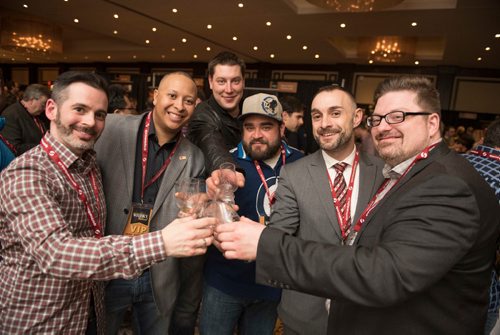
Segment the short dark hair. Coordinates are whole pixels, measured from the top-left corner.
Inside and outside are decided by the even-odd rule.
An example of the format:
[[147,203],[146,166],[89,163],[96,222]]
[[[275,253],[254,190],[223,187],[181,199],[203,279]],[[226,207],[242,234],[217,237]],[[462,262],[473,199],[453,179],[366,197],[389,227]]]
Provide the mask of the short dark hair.
[[51,94],[51,93],[50,89],[46,86],[41,84],[32,84],[28,86],[27,86],[24,92],[22,100],[24,101],[28,101],[33,99],[37,99],[37,100],[42,96],[49,98],[50,98]]
[[500,147],[500,119],[497,119],[491,123],[487,128],[485,137],[483,143],[485,146],[494,147],[492,148],[499,147]]
[[313,95],[313,101],[315,97],[321,93],[326,92],[341,91],[345,93],[348,96],[352,103],[355,110],[357,108],[357,104],[355,99],[354,97],[349,91],[342,87],[336,84],[332,84],[330,85],[324,86],[319,88],[317,92]]
[[108,113],[112,113],[117,109],[123,109],[127,107],[126,105],[125,96],[127,96],[127,92],[124,87],[120,84],[113,84],[108,86],[108,100],[109,98],[108,105]]
[[216,65],[236,65],[240,67],[241,73],[243,78],[245,77],[245,73],[246,67],[245,62],[235,54],[231,52],[227,51],[223,51],[216,55],[208,64],[208,73],[209,77],[213,77],[215,70]]
[[427,77],[416,75],[402,75],[398,76],[390,77],[381,82],[376,89],[374,95],[374,102],[377,103],[379,98],[390,92],[403,91],[410,91],[416,93],[416,103],[428,112],[436,113],[441,116],[441,107],[439,93],[432,83]]
[[92,72],[71,71],[67,71],[59,75],[59,77],[55,80],[52,92],[52,99],[56,101],[59,104],[66,100],[67,96],[65,95],[65,91],[67,87],[74,83],[83,83],[101,91],[108,95],[107,91],[108,85],[107,81],[101,76]]
[[299,112],[303,111],[304,107],[304,106],[298,98],[294,96],[290,95],[287,95],[280,98],[279,99],[280,102],[282,106],[283,112],[290,114],[294,112]]

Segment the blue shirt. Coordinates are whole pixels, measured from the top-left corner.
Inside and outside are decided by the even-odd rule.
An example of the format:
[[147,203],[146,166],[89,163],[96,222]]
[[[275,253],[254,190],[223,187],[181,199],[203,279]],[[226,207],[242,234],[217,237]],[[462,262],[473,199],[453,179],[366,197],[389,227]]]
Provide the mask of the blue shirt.
[[[218,249],[212,246],[208,250],[204,273],[206,283],[211,286],[229,295],[242,298],[275,301],[279,301],[281,296],[281,290],[267,286],[255,283],[255,262],[249,263],[245,261],[225,259]],[[266,190],[262,182],[252,159],[248,157],[241,142],[231,152],[237,165],[245,171],[245,186],[235,191],[235,202],[240,208],[238,214],[259,222],[260,216],[269,217],[270,213],[269,199],[266,195]],[[274,169],[261,161],[259,163],[271,194],[275,192],[281,168],[283,164],[282,154],[279,159]],[[302,153],[282,142],[285,153],[285,163],[288,164],[302,157]]]

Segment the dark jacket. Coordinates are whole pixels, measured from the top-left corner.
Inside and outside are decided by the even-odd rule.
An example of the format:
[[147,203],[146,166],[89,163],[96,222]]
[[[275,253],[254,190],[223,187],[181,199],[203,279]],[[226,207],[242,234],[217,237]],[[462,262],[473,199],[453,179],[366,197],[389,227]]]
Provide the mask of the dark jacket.
[[[16,151],[16,155],[18,156],[39,144],[41,139],[44,135],[37,126],[33,118],[20,102],[16,102],[5,109],[2,115],[6,120],[5,126],[1,133],[14,147]],[[49,129],[49,122],[44,113],[38,117],[46,130]]]
[[229,150],[237,146],[241,139],[241,125],[239,120],[231,116],[228,112],[218,105],[212,94],[208,100],[201,103],[197,106],[189,123],[188,133],[187,138],[200,148],[205,155],[206,169],[209,175],[213,170],[217,170],[221,163],[228,162],[233,162],[233,158],[229,152]]

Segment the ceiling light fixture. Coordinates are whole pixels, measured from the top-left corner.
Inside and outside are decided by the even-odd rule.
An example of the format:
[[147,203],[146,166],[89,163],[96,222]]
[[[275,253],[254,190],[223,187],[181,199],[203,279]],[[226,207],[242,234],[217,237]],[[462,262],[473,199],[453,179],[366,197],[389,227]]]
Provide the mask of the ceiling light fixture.
[[206,50],[209,51],[212,49],[210,47],[206,47]]
[[308,48],[305,44],[302,48],[303,50],[307,50]]
[[181,42],[182,40],[182,43],[186,43],[187,41],[187,39],[186,38],[182,38]]
[[173,13],[177,13],[179,11],[175,8],[173,8],[172,11]]
[[286,37],[289,41],[290,39],[291,41],[292,37],[291,35],[287,35]]
[[417,59],[414,63],[415,65],[419,65],[419,61]]
[[256,51],[257,49],[258,51],[258,47],[256,46],[254,46],[253,49],[254,50]]
[[245,7],[244,6],[244,4],[242,3],[238,3],[238,7],[241,8]]
[[72,21],[74,21],[74,23],[79,23],[79,19],[76,18]]
[[118,14],[114,14],[113,16],[116,20],[117,18],[118,20],[119,16]]
[[417,22],[412,22],[411,25],[412,26],[414,27],[418,25]]
[[196,54],[194,54],[193,57],[194,58],[196,59],[197,57],[198,59],[198,55]]
[[232,39],[234,41],[236,41],[238,38],[235,36],[233,36]]
[[314,58],[317,59],[321,58],[320,57],[320,55],[319,54],[315,54]]
[[146,39],[145,42],[147,44],[151,43],[150,42],[150,40]]
[[152,29],[153,32],[156,32],[157,30],[156,26],[155,28],[154,26]]
[[212,29],[212,25],[210,24],[208,24],[207,27],[207,29]]
[[266,26],[271,26],[272,23],[269,21],[267,21],[266,24]]
[[113,34],[118,34],[118,32],[119,31],[115,30],[114,29]]
[[28,5],[27,4],[23,4],[24,9],[25,8],[28,8]]
[[341,23],[340,26],[341,28],[345,28],[346,26],[346,24],[345,23]]
[[489,47],[485,47],[485,51],[489,51],[492,49]]
[[275,55],[274,54],[270,54],[270,58],[275,58]]
[[405,0],[306,0],[310,3],[319,7],[328,9],[337,12],[368,12],[381,10],[393,7],[403,2]]
[[369,64],[373,64],[373,60],[369,60]]
[[496,34],[495,33],[495,38],[500,38],[500,33]]
[[482,57],[478,57],[477,60],[477,61],[481,61],[482,59]]
[[394,39],[388,38],[388,39],[384,38],[381,40],[377,40],[375,46],[370,52],[372,57],[379,61],[386,62],[396,62],[402,55],[399,42],[398,42],[397,38],[392,38]]

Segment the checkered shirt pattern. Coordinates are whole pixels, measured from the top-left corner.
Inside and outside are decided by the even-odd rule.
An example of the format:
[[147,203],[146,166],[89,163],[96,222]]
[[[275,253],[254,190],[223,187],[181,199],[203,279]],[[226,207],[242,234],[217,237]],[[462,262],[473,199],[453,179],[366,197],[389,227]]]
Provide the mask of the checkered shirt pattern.
[[[88,221],[84,206],[64,175],[50,159],[42,148],[38,146],[17,159],[0,174],[0,256],[4,258],[0,262],[0,334],[56,334],[84,334],[88,324],[90,294],[94,294],[97,318],[98,332],[103,334],[104,328],[103,281],[120,277],[128,279],[136,277],[147,267],[166,258],[161,232],[156,232],[135,237],[121,236],[109,236],[97,239]],[[45,138],[58,154],[76,181],[81,187],[95,212],[100,209],[98,216],[101,222],[106,222],[105,202],[94,152],[89,151],[78,157],[47,133]],[[89,176],[91,170],[97,171],[100,204],[96,207],[96,201]]]
[[[492,158],[471,154],[465,154],[464,156],[484,178],[494,190],[498,200],[500,201],[500,162]],[[500,307],[500,284],[495,269],[492,273],[492,282],[490,288],[490,298],[488,311],[498,311]],[[479,145],[474,149],[495,155],[500,156],[500,151],[488,146]]]

